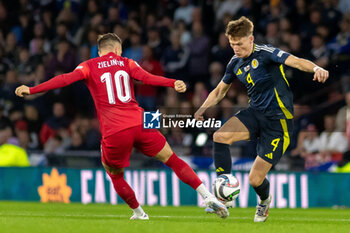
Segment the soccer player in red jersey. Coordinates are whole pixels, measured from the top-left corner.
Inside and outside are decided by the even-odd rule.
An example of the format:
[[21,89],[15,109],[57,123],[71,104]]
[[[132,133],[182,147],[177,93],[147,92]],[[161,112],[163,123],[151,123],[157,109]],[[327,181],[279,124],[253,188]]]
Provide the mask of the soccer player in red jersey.
[[158,159],[172,169],[180,179],[198,192],[203,198],[207,206],[213,208],[219,217],[226,218],[229,214],[225,206],[216,199],[206,188],[191,167],[178,157],[172,150],[164,137],[157,129],[143,129],[142,122],[143,110],[135,100],[132,78],[149,85],[173,87],[178,92],[186,92],[186,86],[183,81],[166,78],[150,74],[141,68],[135,61],[121,56],[122,52],[121,40],[116,34],[109,33],[99,36],[98,41],[99,57],[80,63],[73,72],[57,76],[35,87],[30,87],[23,85],[17,88],[15,92],[20,97],[63,87],[80,80],[85,82],[94,100],[101,129],[102,137],[101,144],[102,164],[110,177],[117,193],[130,207],[133,211],[132,219],[139,219],[148,220],[149,218],[137,201],[134,192],[124,179],[124,168],[129,166],[129,159],[133,146],[146,155]]

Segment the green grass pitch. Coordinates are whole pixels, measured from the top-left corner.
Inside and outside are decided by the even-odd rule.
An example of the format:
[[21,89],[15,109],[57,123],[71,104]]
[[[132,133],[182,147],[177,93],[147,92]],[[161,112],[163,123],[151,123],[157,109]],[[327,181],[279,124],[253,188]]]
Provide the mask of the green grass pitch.
[[230,216],[223,220],[212,214],[206,214],[203,208],[195,207],[173,207],[145,206],[144,208],[150,217],[150,221],[129,221],[132,211],[125,205],[93,204],[84,205],[75,203],[69,204],[48,203],[50,204],[23,202],[0,202],[0,233],[38,233],[42,232],[55,233],[87,233],[91,232],[106,233],[119,233],[123,232],[128,233],[201,233],[211,232],[222,233],[237,232],[250,233],[256,232],[281,233],[315,232],[319,233],[324,232],[330,233],[337,232],[345,233],[350,231],[350,209],[271,209],[269,219],[264,223],[253,223],[253,217],[255,209],[251,208],[243,209],[240,208],[230,209]]

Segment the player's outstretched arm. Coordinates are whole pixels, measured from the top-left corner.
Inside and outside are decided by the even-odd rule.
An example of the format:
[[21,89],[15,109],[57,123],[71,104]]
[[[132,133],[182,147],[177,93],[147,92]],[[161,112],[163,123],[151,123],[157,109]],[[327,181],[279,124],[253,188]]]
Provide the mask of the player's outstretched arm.
[[15,90],[15,94],[21,97],[25,95],[29,95],[47,91],[59,88],[70,85],[72,83],[84,79],[84,77],[83,73],[79,70],[74,70],[73,72],[66,74],[59,75],[54,77],[49,80],[34,87],[29,88],[28,86],[23,85],[19,87]]
[[285,60],[285,64],[288,66],[299,69],[299,70],[307,72],[314,73],[314,76],[313,81],[317,81],[323,83],[329,78],[329,72],[321,67],[318,66],[312,62],[308,60],[296,57],[296,56],[291,55]]
[[215,105],[221,101],[224,97],[229,89],[231,85],[232,84],[226,84],[225,82],[221,81],[215,89],[211,92],[210,93],[205,101],[202,105],[196,112],[194,116],[196,120],[204,121],[204,117],[203,116],[207,108],[209,108]]
[[130,59],[129,60],[129,66],[131,74],[131,77],[140,81],[147,85],[170,87],[176,88],[175,87],[175,82],[181,80],[177,80],[163,77],[162,76],[154,75],[141,68],[136,62]]

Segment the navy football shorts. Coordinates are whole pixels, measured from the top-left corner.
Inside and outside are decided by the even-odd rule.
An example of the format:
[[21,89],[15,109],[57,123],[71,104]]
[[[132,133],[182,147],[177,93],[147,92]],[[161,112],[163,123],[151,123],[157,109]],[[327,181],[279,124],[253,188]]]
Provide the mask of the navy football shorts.
[[251,140],[257,139],[257,154],[263,159],[273,165],[277,164],[288,147],[290,143],[290,140],[293,129],[293,119],[272,119],[268,118],[261,113],[251,108],[246,109],[242,110],[236,114],[236,117],[246,126],[249,131]]

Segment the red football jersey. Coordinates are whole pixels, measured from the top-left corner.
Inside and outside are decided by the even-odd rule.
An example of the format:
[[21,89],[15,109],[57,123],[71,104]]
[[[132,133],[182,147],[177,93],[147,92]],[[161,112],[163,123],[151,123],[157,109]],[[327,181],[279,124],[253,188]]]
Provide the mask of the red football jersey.
[[166,86],[173,87],[176,80],[150,74],[144,70],[133,60],[119,56],[112,52],[100,57],[91,59],[78,65],[74,71],[70,73],[57,76],[44,83],[30,89],[30,93],[32,94],[66,86],[78,80],[84,80],[94,100],[101,128],[103,138],[125,129],[142,124],[142,119],[143,109],[139,107],[134,95],[134,87],[132,78],[139,80],[146,84],[161,86]]

